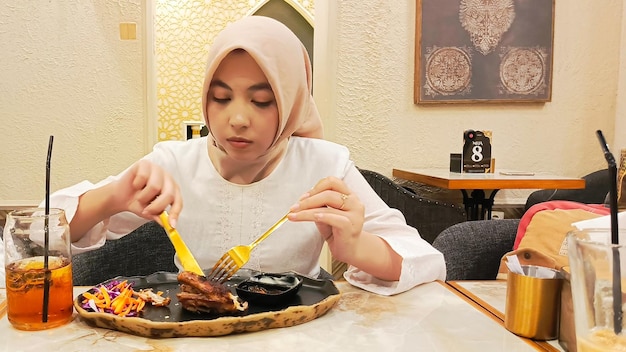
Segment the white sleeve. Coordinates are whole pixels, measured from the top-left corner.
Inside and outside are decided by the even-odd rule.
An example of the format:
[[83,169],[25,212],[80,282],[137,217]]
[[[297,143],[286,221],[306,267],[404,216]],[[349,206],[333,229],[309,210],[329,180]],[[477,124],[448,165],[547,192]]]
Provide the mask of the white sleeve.
[[[104,245],[106,239],[117,239],[131,232],[148,221],[129,212],[122,212],[100,222],[91,229],[79,240],[72,244],[72,253],[75,254],[99,248]],[[132,165],[117,175],[109,177],[95,184],[88,181],[84,181],[72,186],[62,189],[51,194],[50,199],[50,207],[64,209],[68,223],[71,222],[76,212],[78,205],[80,196],[88,191],[101,187],[119,179]],[[172,143],[162,142],[155,145],[152,152],[143,157],[143,158],[159,165],[171,173],[174,169],[175,161],[171,154],[171,147]],[[43,201],[40,206],[44,207]]]
[[[131,213],[119,213],[112,217],[104,220],[97,224],[91,229],[79,240],[72,244],[72,254],[76,254],[96,249],[104,245],[106,239],[117,239],[131,232],[142,224],[147,221]],[[68,223],[72,221],[77,209],[80,196],[90,190],[101,187],[113,181],[119,177],[120,176],[111,176],[95,184],[88,181],[84,181],[72,186],[62,189],[51,194],[50,199],[50,207],[64,209]],[[42,201],[41,207],[46,206]]]
[[[70,223],[76,213],[80,196],[88,191],[97,188],[98,184],[93,184],[88,181],[83,181],[77,184],[60,190],[55,192],[50,195],[50,207],[63,209],[68,223]],[[103,223],[99,223],[82,237],[79,241],[72,243],[72,253],[74,254],[98,248],[104,244],[106,237],[105,228]],[[103,181],[100,186],[112,181],[110,180],[107,182]],[[44,207],[46,203],[42,202],[39,207]]]
[[406,224],[403,214],[396,209],[389,208],[370,186],[358,170],[354,166],[346,174],[344,181],[352,191],[356,193],[361,201],[365,206],[365,221],[363,230],[379,236],[389,244],[403,259],[400,279],[396,281],[386,281],[378,279],[351,265],[344,274],[344,278],[353,285],[381,295],[394,295],[410,289],[420,284],[438,280],[445,280],[446,270],[443,254],[426,241],[420,237],[416,229]]

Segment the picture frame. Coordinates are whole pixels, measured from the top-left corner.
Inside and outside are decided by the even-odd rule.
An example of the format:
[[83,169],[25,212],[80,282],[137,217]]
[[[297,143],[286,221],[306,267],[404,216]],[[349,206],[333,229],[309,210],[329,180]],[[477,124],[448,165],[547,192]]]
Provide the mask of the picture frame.
[[455,103],[539,103],[551,101],[552,91],[553,53],[555,0],[491,0],[488,7],[485,0],[416,0],[414,103],[418,104]]

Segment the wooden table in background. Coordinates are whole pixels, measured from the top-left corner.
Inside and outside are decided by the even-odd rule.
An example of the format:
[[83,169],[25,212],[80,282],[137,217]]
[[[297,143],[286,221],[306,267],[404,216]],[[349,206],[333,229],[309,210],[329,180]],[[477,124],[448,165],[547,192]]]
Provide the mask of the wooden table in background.
[[[463,200],[468,220],[490,219],[495,196],[500,189],[580,189],[585,188],[585,180],[581,178],[575,178],[545,174],[519,175],[504,175],[499,171],[492,173],[456,173],[443,169],[399,169],[393,168],[393,176],[402,179],[451,190],[460,190],[463,195]],[[491,190],[489,197],[485,197],[485,190]],[[468,196],[468,190],[472,191]]]

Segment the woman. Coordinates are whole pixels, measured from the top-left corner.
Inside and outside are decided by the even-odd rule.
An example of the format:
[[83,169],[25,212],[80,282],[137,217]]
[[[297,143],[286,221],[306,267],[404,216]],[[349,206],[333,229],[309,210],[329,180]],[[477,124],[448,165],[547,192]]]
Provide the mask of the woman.
[[345,277],[351,284],[385,295],[399,293],[421,283],[445,278],[445,266],[442,254],[420,238],[416,230],[407,225],[401,213],[388,207],[371,188],[350,159],[345,147],[315,137],[321,137],[321,123],[311,95],[311,68],[306,50],[298,39],[286,26],[270,18],[253,16],[233,23],[217,36],[209,54],[202,99],[205,122],[209,130],[208,137],[181,142],[171,141],[158,143],[152,152],[120,174],[94,185],[86,181],[51,195],[51,206],[65,209],[70,224],[75,253],[98,248],[105,240],[122,237],[167,209],[171,219],[203,268],[210,268],[231,246],[250,243],[287,212],[289,220],[255,249],[246,267],[267,272],[282,272],[290,270],[316,277],[320,271],[318,259],[325,240],[334,257],[350,265]]

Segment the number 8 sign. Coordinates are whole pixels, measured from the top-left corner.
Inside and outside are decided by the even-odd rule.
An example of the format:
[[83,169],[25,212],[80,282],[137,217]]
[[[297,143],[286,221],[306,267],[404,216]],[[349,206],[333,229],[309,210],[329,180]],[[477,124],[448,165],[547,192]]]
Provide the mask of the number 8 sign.
[[491,131],[484,131],[466,130],[464,133],[464,140],[462,160],[463,167],[461,171],[469,173],[489,173],[491,165]]

